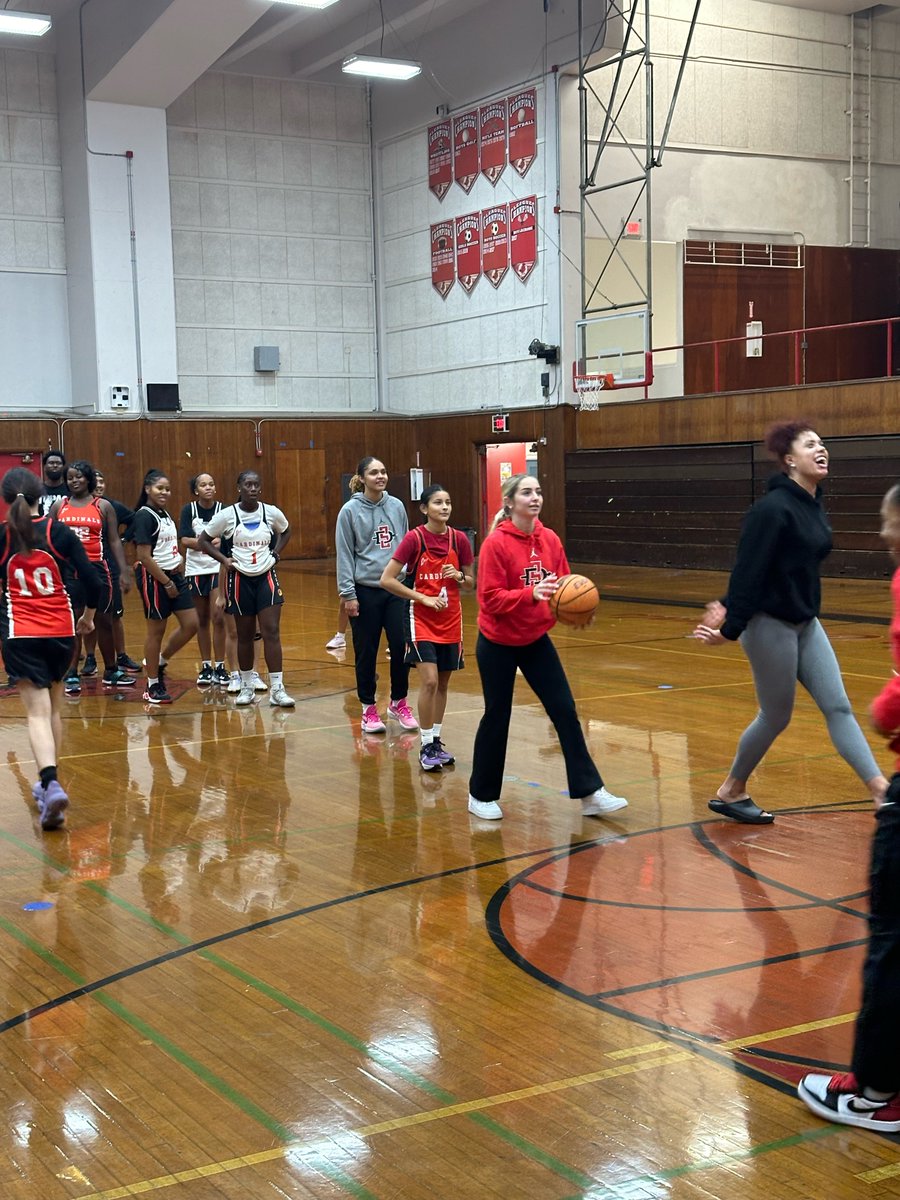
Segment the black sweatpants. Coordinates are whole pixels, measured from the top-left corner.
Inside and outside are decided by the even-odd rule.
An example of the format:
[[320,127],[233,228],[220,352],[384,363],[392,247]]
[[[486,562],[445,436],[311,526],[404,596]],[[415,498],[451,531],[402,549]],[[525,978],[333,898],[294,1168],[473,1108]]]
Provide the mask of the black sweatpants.
[[404,662],[406,652],[405,621],[406,601],[379,587],[358,586],[356,592],[359,608],[359,615],[350,619],[355,658],[355,667],[358,698],[365,707],[376,702],[376,665],[382,630],[386,636],[390,654],[391,701],[407,698],[410,668]]
[[558,734],[566,768],[569,793],[574,798],[586,798],[602,786],[602,779],[589,753],[568,681],[552,640],[545,634],[534,642],[523,646],[508,646],[492,642],[479,632],[476,645],[476,655],[485,702],[485,710],[475,737],[472,772],[469,784],[470,796],[481,802],[498,801],[501,794],[517,667],[543,705]]
[[876,829],[872,845],[870,877],[870,895],[869,942],[863,970],[863,999],[856,1026],[852,1069],[859,1085],[886,1092],[900,1092],[900,909],[900,774],[895,774],[890,781],[885,803],[876,814]]

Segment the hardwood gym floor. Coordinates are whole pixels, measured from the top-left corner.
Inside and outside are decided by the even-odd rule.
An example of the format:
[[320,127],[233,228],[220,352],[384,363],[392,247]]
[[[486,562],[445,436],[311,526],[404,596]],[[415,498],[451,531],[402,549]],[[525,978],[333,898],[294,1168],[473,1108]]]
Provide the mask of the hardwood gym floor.
[[[129,1196],[426,1200],[527,1197],[539,1200],[755,1200],[900,1196],[900,1141],[819,1122],[794,1096],[795,1079],[812,1065],[843,1067],[849,1056],[866,930],[865,878],[872,814],[864,790],[834,753],[817,710],[801,696],[794,720],[752,782],[754,798],[778,814],[774,827],[735,826],[715,818],[705,805],[729,765],[736,738],[755,710],[749,670],[738,647],[709,650],[687,638],[703,604],[725,581],[700,573],[588,568],[605,596],[593,628],[556,634],[594,753],[610,788],[629,797],[629,807],[605,821],[581,819],[569,798],[554,732],[524,684],[517,695],[502,823],[480,823],[466,815],[467,775],[481,704],[475,660],[453,682],[443,736],[458,765],[434,776],[418,770],[416,734],[361,735],[351,657],[326,653],[337,605],[328,565],[285,564],[285,680],[296,710],[235,710],[229,697],[196,689],[194,645],[173,664],[177,703],[147,712],[138,695],[102,695],[96,682],[67,704],[62,779],[73,800],[65,832],[41,834],[29,792],[34,775],[18,698],[0,697],[0,762],[6,767],[0,843],[0,941],[4,986],[0,1064],[9,1125],[0,1167],[2,1200],[108,1200]],[[825,583],[827,622],[859,715],[889,673],[887,583]],[[126,601],[130,654],[141,658],[143,626],[135,596]],[[467,646],[474,647],[474,598],[466,599]]]

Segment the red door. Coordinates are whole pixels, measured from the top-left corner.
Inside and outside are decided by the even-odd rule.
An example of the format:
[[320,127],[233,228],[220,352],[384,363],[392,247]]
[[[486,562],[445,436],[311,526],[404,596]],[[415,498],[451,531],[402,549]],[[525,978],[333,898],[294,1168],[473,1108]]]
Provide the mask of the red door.
[[[40,478],[42,474],[42,459],[40,451],[0,451],[0,480],[9,469],[25,467]],[[9,507],[0,494],[0,520],[4,520]]]
[[485,472],[483,487],[483,527],[481,531],[482,540],[486,535],[495,516],[502,506],[501,484],[514,475],[526,473],[526,443],[516,443],[490,444],[486,445],[484,458]]

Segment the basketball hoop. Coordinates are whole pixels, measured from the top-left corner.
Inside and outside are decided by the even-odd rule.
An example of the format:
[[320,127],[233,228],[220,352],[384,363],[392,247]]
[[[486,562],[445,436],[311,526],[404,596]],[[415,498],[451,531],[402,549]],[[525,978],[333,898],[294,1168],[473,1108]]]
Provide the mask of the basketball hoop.
[[575,372],[573,376],[573,387],[578,398],[577,406],[581,412],[598,411],[600,404],[599,391],[615,388],[615,377],[612,373],[582,375]]

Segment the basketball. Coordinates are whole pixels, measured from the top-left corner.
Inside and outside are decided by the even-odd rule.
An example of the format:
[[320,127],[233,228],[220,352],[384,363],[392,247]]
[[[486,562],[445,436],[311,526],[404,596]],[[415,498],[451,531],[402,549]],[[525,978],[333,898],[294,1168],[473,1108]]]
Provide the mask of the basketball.
[[557,590],[548,600],[551,609],[558,621],[566,625],[577,627],[585,626],[594,615],[599,603],[599,594],[596,585],[587,577],[577,574],[570,574],[559,577]]

